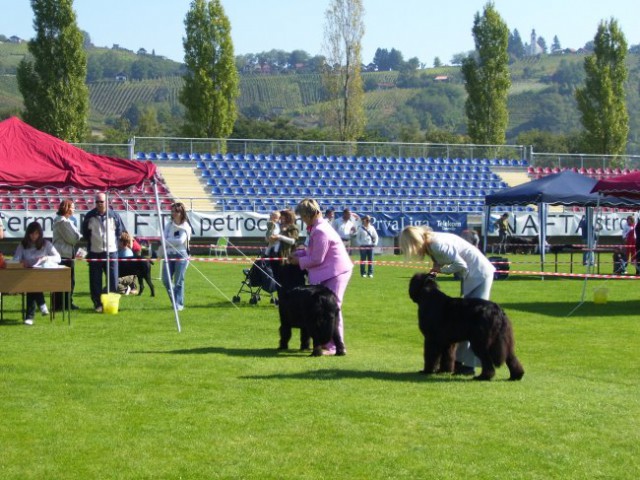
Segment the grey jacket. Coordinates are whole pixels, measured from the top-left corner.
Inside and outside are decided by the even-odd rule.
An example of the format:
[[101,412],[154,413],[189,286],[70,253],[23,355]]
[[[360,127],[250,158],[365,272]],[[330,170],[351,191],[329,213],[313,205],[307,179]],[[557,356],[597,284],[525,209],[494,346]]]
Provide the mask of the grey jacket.
[[74,258],[75,254],[75,246],[82,236],[75,224],[68,218],[63,216],[57,215],[52,226],[53,236],[53,245],[60,254],[61,258]]

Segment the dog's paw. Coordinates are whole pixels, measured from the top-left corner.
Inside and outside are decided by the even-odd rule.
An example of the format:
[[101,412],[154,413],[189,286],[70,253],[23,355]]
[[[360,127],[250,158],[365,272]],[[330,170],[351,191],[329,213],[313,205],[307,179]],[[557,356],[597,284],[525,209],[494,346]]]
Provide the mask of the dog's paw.
[[418,374],[425,375],[429,375],[433,373],[431,372],[423,369],[423,370],[418,371]]
[[318,357],[323,356],[323,353],[321,348],[319,349],[314,349],[310,355],[312,357]]

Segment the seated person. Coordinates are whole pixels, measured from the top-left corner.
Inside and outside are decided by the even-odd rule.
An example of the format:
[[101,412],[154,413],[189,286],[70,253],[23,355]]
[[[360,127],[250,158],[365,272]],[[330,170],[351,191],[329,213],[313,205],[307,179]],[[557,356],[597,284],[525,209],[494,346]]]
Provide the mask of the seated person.
[[[27,227],[25,234],[17,248],[14,255],[14,260],[21,262],[23,266],[28,268],[35,267],[41,267],[49,265],[57,265],[61,261],[61,257],[57,250],[53,247],[52,243],[45,239],[41,225],[37,222],[31,222]],[[49,312],[42,292],[31,292],[26,294],[26,313],[24,321],[25,325],[33,325],[36,307],[37,305],[43,315],[48,315]]]
[[[118,257],[121,259],[126,259],[133,258],[134,254],[132,248],[133,240],[131,236],[128,232],[123,232],[120,237],[118,248]],[[133,295],[137,294],[136,275],[126,275],[118,278],[118,285],[117,289],[118,293],[125,295],[133,294]]]

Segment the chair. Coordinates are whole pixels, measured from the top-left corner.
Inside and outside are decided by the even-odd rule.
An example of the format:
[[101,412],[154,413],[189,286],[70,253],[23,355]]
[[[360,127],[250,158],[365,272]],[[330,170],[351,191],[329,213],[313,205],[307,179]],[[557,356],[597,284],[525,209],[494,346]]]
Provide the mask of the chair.
[[228,238],[224,237],[219,237],[216,243],[210,245],[209,251],[209,255],[215,254],[217,258],[223,256],[228,257]]

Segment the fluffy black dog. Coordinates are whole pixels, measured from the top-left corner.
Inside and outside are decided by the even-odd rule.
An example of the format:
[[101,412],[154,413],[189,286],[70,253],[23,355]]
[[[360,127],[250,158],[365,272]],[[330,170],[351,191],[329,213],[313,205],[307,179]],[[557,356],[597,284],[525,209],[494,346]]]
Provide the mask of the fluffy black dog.
[[313,349],[312,356],[322,356],[322,346],[332,339],[336,346],[336,355],[345,355],[345,349],[337,328],[339,313],[338,301],[334,293],[326,287],[321,285],[308,285],[294,288],[288,291],[286,295],[279,299],[280,319],[280,340],[279,349],[287,349],[292,333],[292,328],[301,328],[301,350],[309,350],[309,341],[313,339]]
[[141,257],[134,257],[135,259],[131,261],[120,261],[118,267],[118,273],[119,277],[134,275],[137,277],[139,285],[138,295],[142,295],[144,288],[144,280],[148,285],[151,292],[151,296],[155,297],[155,289],[151,277],[151,269],[152,261]]
[[495,368],[506,362],[510,372],[510,380],[520,380],[524,374],[524,370],[514,352],[515,342],[511,323],[506,314],[495,302],[479,299],[452,298],[439,290],[437,283],[432,275],[423,273],[416,273],[410,281],[409,294],[412,300],[418,304],[419,327],[424,337],[424,369],[421,373],[430,374],[436,372],[453,372],[456,343],[462,341],[470,341],[471,348],[482,364],[481,374],[473,378],[477,380],[489,380],[495,376]]

